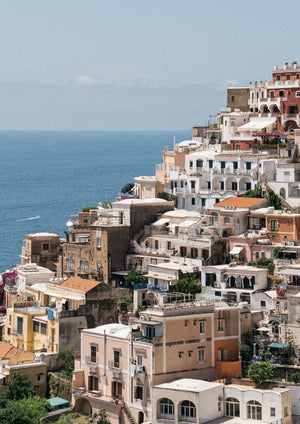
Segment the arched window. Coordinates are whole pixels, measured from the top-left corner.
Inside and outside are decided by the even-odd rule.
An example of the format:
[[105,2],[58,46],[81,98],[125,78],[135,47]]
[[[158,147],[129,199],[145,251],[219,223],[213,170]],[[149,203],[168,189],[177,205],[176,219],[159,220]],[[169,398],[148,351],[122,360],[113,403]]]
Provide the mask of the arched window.
[[158,418],[165,419],[174,419],[174,404],[170,399],[164,398],[159,401],[159,409]]
[[196,410],[195,405],[191,402],[186,400],[182,402],[180,408],[180,421],[191,422],[196,422]]
[[230,224],[230,217],[226,216],[225,218],[224,216],[224,224]]
[[240,415],[240,405],[239,401],[236,398],[230,397],[225,399],[225,415],[231,417],[239,417]]
[[252,400],[247,403],[247,418],[249,419],[262,420],[262,409],[261,404],[257,401]]

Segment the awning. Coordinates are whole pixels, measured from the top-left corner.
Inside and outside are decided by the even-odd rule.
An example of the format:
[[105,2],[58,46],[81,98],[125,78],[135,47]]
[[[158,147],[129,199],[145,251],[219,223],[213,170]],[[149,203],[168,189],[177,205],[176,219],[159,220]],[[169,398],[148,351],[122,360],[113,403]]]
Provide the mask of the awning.
[[241,252],[244,248],[244,246],[236,246],[228,253],[232,255],[237,255],[241,253]]
[[25,292],[22,294],[26,297],[34,297],[35,295],[33,293]]
[[166,224],[170,221],[168,220],[170,219],[162,218],[158,220],[151,225],[156,226],[161,226]]
[[285,348],[289,346],[289,344],[279,343],[271,343],[269,346],[269,347],[274,348],[281,348],[279,349]]
[[257,329],[257,331],[262,332],[270,331],[269,330],[269,328],[267,327],[261,327]]
[[272,118],[258,118],[252,119],[247,123],[237,128],[238,131],[243,130],[260,131],[264,128],[268,127],[270,125],[275,123],[276,121],[276,117]]
[[186,220],[184,221],[177,226],[182,227],[188,227],[192,225],[196,224],[196,221],[192,220]]
[[277,273],[280,275],[291,275],[300,276],[300,271],[299,267],[298,269],[288,268],[290,269],[281,270]]
[[44,315],[40,316],[35,316],[31,319],[33,319],[33,321],[46,322],[48,321],[48,315]]

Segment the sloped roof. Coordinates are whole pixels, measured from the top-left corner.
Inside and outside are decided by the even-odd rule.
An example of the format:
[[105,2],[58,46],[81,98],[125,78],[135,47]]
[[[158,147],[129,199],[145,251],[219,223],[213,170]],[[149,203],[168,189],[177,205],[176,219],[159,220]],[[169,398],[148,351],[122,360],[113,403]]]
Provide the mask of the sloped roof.
[[3,342],[0,342],[0,358],[3,359],[10,358],[18,356],[23,356],[33,354],[31,353],[13,346],[11,344]]
[[225,199],[214,205],[218,207],[221,206],[231,206],[243,208],[248,208],[260,203],[264,201],[266,199],[262,198],[257,198],[237,197],[231,197],[227,199]]
[[99,281],[91,280],[84,279],[79,277],[70,277],[62,283],[61,282],[60,287],[70,288],[71,289],[86,293],[91,290],[98,285],[101,284]]

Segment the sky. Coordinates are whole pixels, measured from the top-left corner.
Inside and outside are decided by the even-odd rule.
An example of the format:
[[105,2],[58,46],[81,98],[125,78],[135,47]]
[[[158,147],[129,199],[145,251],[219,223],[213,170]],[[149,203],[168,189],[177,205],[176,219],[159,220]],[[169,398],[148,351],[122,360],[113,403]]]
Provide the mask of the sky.
[[237,0],[93,0],[0,0],[0,130],[187,130],[196,125],[205,125],[226,103],[226,87],[231,86],[248,86],[250,81],[269,80],[274,66],[300,58],[299,35],[297,19],[292,19],[300,14],[300,0],[253,0],[249,1]]

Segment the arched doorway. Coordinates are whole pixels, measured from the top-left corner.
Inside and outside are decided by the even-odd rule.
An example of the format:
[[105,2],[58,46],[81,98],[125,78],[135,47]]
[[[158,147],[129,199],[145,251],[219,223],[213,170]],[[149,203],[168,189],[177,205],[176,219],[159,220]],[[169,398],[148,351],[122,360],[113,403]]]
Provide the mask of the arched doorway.
[[142,424],[144,421],[144,413],[140,411],[138,414],[138,424]]
[[88,415],[92,414],[92,408],[89,402],[86,398],[77,398],[75,402],[74,408],[76,412],[81,412]]
[[279,193],[281,197],[283,197],[285,200],[286,196],[286,192],[285,188],[282,187],[280,190],[280,193]]

